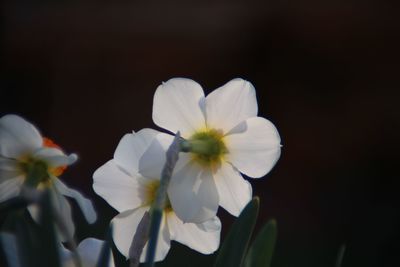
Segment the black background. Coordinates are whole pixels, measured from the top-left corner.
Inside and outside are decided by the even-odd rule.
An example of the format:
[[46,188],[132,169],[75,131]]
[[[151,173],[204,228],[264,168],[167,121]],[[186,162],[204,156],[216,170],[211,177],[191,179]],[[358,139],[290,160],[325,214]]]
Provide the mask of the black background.
[[[261,197],[261,209],[257,229],[271,218],[277,218],[279,235],[273,267],[294,266],[333,266],[338,248],[344,243],[347,247],[343,266],[399,266],[399,177],[397,168],[399,164],[399,90],[400,30],[399,5],[386,1],[172,1],[35,1],[7,0],[2,3],[0,102],[1,114],[16,113],[35,123],[44,135],[50,137],[67,151],[78,153],[81,159],[64,174],[63,179],[68,185],[78,188],[94,201],[99,215],[99,221],[93,226],[86,225],[76,208],[78,240],[91,235],[102,238],[109,221],[117,213],[91,189],[93,171],[111,158],[120,138],[127,132],[155,126],[151,118],[153,93],[159,84],[173,77],[192,78],[201,84],[207,93],[236,77],[247,79],[256,86],[260,115],[269,119],[276,125],[281,135],[283,147],[281,159],[271,173],[261,179],[251,181],[255,195]],[[214,256],[205,257],[174,243],[167,260],[158,266],[209,266]],[[234,219],[220,208],[224,237]]]

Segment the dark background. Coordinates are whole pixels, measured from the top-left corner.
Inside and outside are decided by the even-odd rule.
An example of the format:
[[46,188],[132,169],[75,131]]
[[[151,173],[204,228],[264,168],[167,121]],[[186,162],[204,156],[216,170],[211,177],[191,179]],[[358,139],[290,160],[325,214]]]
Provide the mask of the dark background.
[[[155,126],[151,118],[153,93],[159,84],[173,77],[189,77],[200,83],[207,93],[236,77],[247,79],[256,86],[260,115],[273,121],[280,132],[283,146],[281,159],[271,173],[261,180],[251,180],[255,193],[261,197],[261,209],[257,229],[271,218],[277,218],[279,234],[273,267],[311,266],[333,266],[340,244],[347,245],[343,266],[400,266],[399,249],[400,228],[398,167],[399,163],[399,90],[400,30],[399,5],[385,1],[185,1],[166,2],[162,1],[36,1],[7,0],[2,2],[0,104],[1,114],[16,113],[35,123],[44,134],[63,146],[67,152],[78,152],[81,160],[66,172],[63,179],[66,183],[82,191],[95,202],[100,220],[93,226],[87,226],[76,208],[79,239],[89,236],[102,237],[110,220],[117,213],[104,201],[95,195],[91,187],[93,171],[111,158],[120,138],[127,132]],[[214,260],[174,243],[167,260],[158,266],[208,266]],[[224,236],[235,219],[220,208]]]

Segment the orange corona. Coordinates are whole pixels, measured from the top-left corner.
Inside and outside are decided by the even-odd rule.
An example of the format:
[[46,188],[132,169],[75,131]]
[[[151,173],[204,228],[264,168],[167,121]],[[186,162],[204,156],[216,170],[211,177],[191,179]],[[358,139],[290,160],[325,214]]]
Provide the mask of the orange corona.
[[[62,150],[60,146],[58,145],[52,140],[46,137],[43,137],[43,147],[54,148],[61,150]],[[55,176],[59,176],[63,174],[63,173],[67,168],[67,166],[59,166],[61,167],[53,168],[49,168],[49,172]]]

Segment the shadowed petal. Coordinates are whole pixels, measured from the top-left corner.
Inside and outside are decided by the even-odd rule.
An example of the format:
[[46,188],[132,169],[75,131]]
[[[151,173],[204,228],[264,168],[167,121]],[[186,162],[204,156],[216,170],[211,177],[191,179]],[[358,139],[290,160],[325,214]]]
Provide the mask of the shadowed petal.
[[10,158],[18,158],[23,155],[30,153],[42,146],[43,141],[41,136],[37,129],[33,125],[22,118],[16,115],[6,115],[0,118],[0,155]]

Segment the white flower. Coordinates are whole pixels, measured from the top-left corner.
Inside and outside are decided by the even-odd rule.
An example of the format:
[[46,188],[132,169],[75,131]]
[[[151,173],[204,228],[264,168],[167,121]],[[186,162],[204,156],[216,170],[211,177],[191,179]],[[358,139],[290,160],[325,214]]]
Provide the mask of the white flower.
[[[74,224],[72,220],[71,209],[70,205],[64,196],[71,197],[76,200],[88,222],[93,223],[96,219],[96,214],[90,200],[86,199],[77,191],[69,188],[56,177],[61,175],[68,165],[74,163],[77,159],[77,155],[73,154],[67,155],[54,143],[50,139],[42,137],[38,130],[31,124],[22,118],[16,115],[6,115],[0,118],[0,202],[19,195],[23,186],[27,185],[41,190],[45,188],[50,188],[52,195],[53,203],[66,226],[70,234],[74,234]],[[28,208],[33,218],[37,220],[38,214],[36,205],[30,205]],[[64,235],[64,239],[71,238]]]
[[[141,160],[142,154],[146,151],[158,132],[150,129],[145,129],[133,134],[126,134],[121,140],[115,152],[113,159],[109,161],[97,170],[93,175],[94,181],[93,187],[95,192],[105,199],[110,205],[121,213],[112,220],[114,241],[119,251],[128,258],[129,252],[133,237],[140,222],[145,212],[149,210],[154,200],[159,181],[161,170],[165,162],[165,151],[164,147],[158,146],[157,154],[164,155],[164,161],[156,162],[151,161],[154,168],[148,169],[142,168],[143,160]],[[216,216],[205,222],[200,224],[188,223],[183,223],[176,215],[168,200],[167,202],[160,227],[155,258],[156,262],[164,259],[169,250],[171,240],[175,240],[187,246],[204,254],[209,254],[215,251],[219,245],[221,223]],[[147,243],[142,253],[140,261],[143,262],[145,258],[147,247]]]
[[[102,249],[105,242],[101,240],[93,238],[87,238],[82,240],[78,246],[77,251],[79,255],[81,261],[82,267],[96,267],[101,255]],[[73,253],[69,250],[62,246],[60,251],[61,257],[62,267],[77,267],[74,260]],[[113,256],[110,250],[110,256],[109,261],[107,267],[114,267],[114,261]]]
[[[79,255],[82,267],[96,267],[101,254],[102,249],[104,245],[104,241],[98,239],[92,238],[86,238],[80,242],[76,250]],[[7,261],[10,267],[22,267],[21,261],[20,254],[18,250],[18,244],[15,235],[5,232],[0,233],[0,238]],[[70,250],[66,249],[62,244],[59,244],[59,253],[61,265],[63,267],[76,267],[73,254]],[[109,260],[108,267],[114,267],[114,260],[111,252]]]
[[[280,137],[276,128],[271,122],[264,118],[257,116],[258,108],[255,90],[250,82],[240,79],[235,79],[215,90],[205,97],[202,87],[193,80],[181,78],[174,78],[160,85],[155,92],[153,108],[153,121],[159,126],[174,133],[179,131],[192,147],[192,153],[180,153],[179,165],[172,178],[168,191],[171,204],[179,218],[188,222],[201,222],[215,216],[219,204],[236,217],[250,200],[252,195],[252,189],[250,183],[243,178],[241,173],[253,178],[258,178],[267,174],[273,167],[279,158],[281,149]],[[143,157],[148,159],[157,157],[157,152],[150,148]],[[157,138],[169,139],[159,134]],[[172,135],[168,142],[172,142]]]

